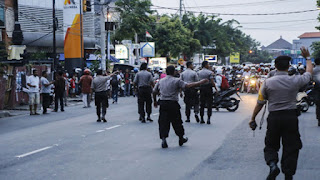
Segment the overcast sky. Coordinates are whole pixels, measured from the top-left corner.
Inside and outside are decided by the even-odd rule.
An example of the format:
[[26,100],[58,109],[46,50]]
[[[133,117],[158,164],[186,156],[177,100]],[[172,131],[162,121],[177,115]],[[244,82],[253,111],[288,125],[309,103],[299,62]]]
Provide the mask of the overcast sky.
[[[259,41],[261,44],[266,46],[283,36],[282,37],[291,43],[293,39],[297,39],[297,37],[305,32],[316,32],[315,26],[320,25],[316,19],[320,11],[314,11],[316,12],[311,12],[296,14],[292,14],[272,16],[240,16],[220,15],[221,18],[225,20],[234,19],[239,21],[243,27],[242,30],[247,34]],[[213,13],[236,13],[241,14],[245,13],[249,14],[258,13],[276,13],[298,11],[316,9],[316,0],[240,0],[226,0],[222,1],[206,0],[183,0],[186,10],[199,11]],[[151,0],[154,5],[178,8],[180,0]],[[176,10],[158,10],[158,12],[173,14],[178,13]],[[288,22],[276,22],[278,21],[290,21]],[[194,8],[187,8],[192,7]]]

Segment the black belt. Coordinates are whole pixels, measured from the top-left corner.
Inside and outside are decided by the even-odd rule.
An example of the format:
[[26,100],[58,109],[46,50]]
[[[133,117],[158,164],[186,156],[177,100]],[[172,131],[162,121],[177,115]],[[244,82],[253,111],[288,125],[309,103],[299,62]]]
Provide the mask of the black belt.
[[287,109],[289,110],[284,110],[274,111],[270,111],[270,113],[278,114],[279,113],[293,113],[297,112],[297,109]]

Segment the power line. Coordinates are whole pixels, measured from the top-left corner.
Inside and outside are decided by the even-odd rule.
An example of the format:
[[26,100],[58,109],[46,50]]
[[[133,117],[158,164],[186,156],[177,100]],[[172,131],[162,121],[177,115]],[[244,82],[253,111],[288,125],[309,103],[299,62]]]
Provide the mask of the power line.
[[[295,1],[293,0],[269,0],[265,1],[254,2],[244,3],[228,4],[211,5],[206,5],[198,6],[196,3],[196,6],[185,7],[190,9],[199,8],[227,8],[239,6],[256,6],[268,4],[281,3],[285,2],[286,1]],[[177,8],[175,7],[169,7],[172,8]]]
[[[246,13],[240,14],[242,13],[215,13],[205,12],[193,11],[189,11],[187,12],[194,13],[200,13],[210,15],[219,15],[236,16],[269,16],[280,15],[297,14],[305,13],[317,11],[319,10],[315,9],[308,9],[310,10],[306,10],[294,11],[288,12],[270,13],[251,13],[253,14]],[[163,9],[178,10],[177,8],[164,7],[160,6],[153,6],[156,7]]]
[[51,34],[52,33],[53,33],[53,31],[48,33],[32,41],[25,44],[25,45],[29,45],[47,36]]
[[264,21],[256,22],[248,22],[240,23],[240,25],[243,24],[270,24],[279,23],[294,22],[298,22],[311,21],[315,21],[318,19],[307,19],[303,20],[292,20],[288,21],[290,20],[286,21],[274,21],[262,22]]

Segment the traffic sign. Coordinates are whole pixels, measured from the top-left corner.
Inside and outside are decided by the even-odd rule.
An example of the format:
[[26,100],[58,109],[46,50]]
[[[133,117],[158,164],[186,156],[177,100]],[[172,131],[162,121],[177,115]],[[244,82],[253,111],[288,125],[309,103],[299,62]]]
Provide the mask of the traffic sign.
[[141,57],[155,57],[155,43],[153,42],[142,42],[140,43],[141,49],[140,48],[141,53]]
[[233,53],[235,54],[231,54],[230,57],[230,63],[235,63],[239,64],[240,62],[240,53]]

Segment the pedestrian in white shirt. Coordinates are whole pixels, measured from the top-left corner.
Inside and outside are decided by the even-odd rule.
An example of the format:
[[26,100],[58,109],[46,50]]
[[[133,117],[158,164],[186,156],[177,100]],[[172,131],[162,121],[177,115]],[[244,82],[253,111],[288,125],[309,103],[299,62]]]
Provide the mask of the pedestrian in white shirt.
[[[40,95],[39,90],[40,79],[39,79],[37,70],[33,70],[33,75],[28,77],[27,84],[29,87],[29,103],[30,115],[40,115],[37,112],[37,105],[40,104]],[[34,111],[33,113],[33,109],[34,107]]]

